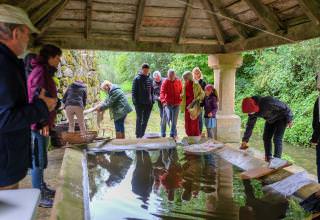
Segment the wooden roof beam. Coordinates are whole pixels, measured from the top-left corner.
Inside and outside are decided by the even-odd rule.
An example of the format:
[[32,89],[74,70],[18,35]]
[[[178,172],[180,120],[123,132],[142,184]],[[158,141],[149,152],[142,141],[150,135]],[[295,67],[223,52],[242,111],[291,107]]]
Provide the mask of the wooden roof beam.
[[[223,6],[221,0],[210,0],[211,4],[215,6],[220,14],[226,17],[230,18],[235,19],[233,15],[226,10]],[[248,38],[248,34],[246,28],[242,25],[238,23],[228,20],[234,28],[239,36],[240,36],[240,38],[244,39]]]
[[[219,44],[224,45],[225,43],[224,35],[221,27],[215,14],[213,14],[213,7],[209,1],[210,0],[201,0],[202,3],[204,7],[204,9],[208,11],[207,14],[212,24],[212,26],[214,30],[219,43]],[[210,13],[211,11],[212,13]]]
[[86,0],[86,9],[85,16],[86,14],[85,24],[84,35],[86,39],[89,38],[91,30],[92,18],[92,0]]
[[61,1],[59,0],[48,0],[47,2],[42,5],[41,6],[39,9],[30,15],[30,18],[33,23],[33,24],[37,24],[39,22],[49,14],[50,12],[51,11],[61,3]]
[[42,21],[38,23],[37,27],[40,29],[41,33],[45,32],[50,25],[54,22],[64,9],[66,6],[70,1],[71,0],[63,0],[63,2],[61,3],[51,11],[50,12],[47,16],[47,19],[43,20]]
[[317,0],[298,0],[300,6],[306,15],[317,25],[319,25],[320,23],[320,2]]
[[177,43],[180,44],[181,44],[185,37],[185,34],[187,26],[187,22],[190,16],[191,12],[191,8],[190,4],[191,6],[193,2],[193,0],[188,0],[187,3],[186,8],[184,14],[183,20],[182,20],[177,39]]
[[280,20],[269,7],[260,2],[262,1],[260,0],[244,0],[248,5],[255,13],[264,26],[266,27],[268,31],[276,33],[276,32],[280,32],[285,30],[286,29],[284,25]]
[[140,34],[140,30],[142,25],[142,21],[144,16],[144,11],[146,0],[139,0],[137,11],[136,18],[136,23],[134,33],[134,40],[137,41],[138,41]]

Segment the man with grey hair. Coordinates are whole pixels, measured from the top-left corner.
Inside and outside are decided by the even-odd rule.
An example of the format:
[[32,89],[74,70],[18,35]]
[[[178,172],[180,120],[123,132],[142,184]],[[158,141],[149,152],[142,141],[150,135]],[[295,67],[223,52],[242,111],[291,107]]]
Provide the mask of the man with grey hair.
[[159,108],[160,116],[160,122],[161,136],[164,137],[165,137],[166,123],[165,118],[163,118],[163,106],[160,100],[160,91],[162,84],[165,79],[161,77],[161,72],[159,71],[155,71],[153,74],[153,95],[154,99],[157,103]]
[[[181,103],[182,99],[181,100],[182,88],[182,84],[181,80],[176,77],[176,73],[173,69],[169,69],[168,71],[167,78],[163,83],[161,87],[160,95],[160,99],[162,104],[164,107],[164,112],[165,112],[163,117],[165,118],[166,122],[171,123],[170,137],[173,137],[176,141],[177,137],[177,122],[179,111],[179,107]],[[164,129],[164,133],[165,135],[165,131]]]
[[29,36],[31,32],[38,32],[31,22],[26,13],[21,9],[10,5],[0,4],[0,190],[7,189],[15,189],[19,187],[19,181],[25,177],[28,169],[31,164],[31,132],[30,128],[31,124],[47,120],[50,111],[54,110],[57,100],[45,96],[45,90],[41,90],[40,94],[34,98],[33,104],[28,104],[28,98],[25,74],[24,66],[22,61],[17,57],[22,55],[27,48],[29,40]]

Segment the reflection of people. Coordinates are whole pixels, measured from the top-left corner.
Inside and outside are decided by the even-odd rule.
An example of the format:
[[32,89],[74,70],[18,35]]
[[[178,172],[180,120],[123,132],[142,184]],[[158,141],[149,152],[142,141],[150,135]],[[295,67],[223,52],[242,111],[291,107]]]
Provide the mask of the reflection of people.
[[288,206],[288,201],[284,197],[280,197],[275,199],[275,195],[269,194],[260,199],[256,198],[255,199],[254,190],[249,180],[243,180],[245,190],[246,198],[246,205],[240,208],[239,219],[242,220],[276,220],[281,219],[285,217]]
[[174,194],[175,190],[181,187],[182,179],[182,168],[178,161],[177,149],[170,149],[169,152],[169,165],[166,171],[160,177],[160,181],[166,190],[168,194],[168,200],[173,202],[174,198]]
[[132,185],[132,191],[139,196],[141,200],[145,203],[146,203],[151,193],[154,179],[151,159],[149,153],[146,151],[136,151],[136,166],[133,175],[131,183]]
[[107,186],[114,186],[120,183],[125,177],[132,162],[131,158],[127,156],[126,152],[122,151],[124,152],[112,152],[109,157],[110,161],[109,162],[106,158],[104,163],[99,163],[102,167],[107,169],[109,172],[109,177],[106,181]]
[[267,97],[255,96],[243,99],[242,106],[242,110],[244,113],[248,113],[249,118],[248,119],[245,132],[242,139],[242,143],[240,149],[244,149],[249,148],[247,144],[251,136],[254,127],[258,117],[264,118],[266,120],[265,124],[263,137],[265,152],[265,160],[269,162],[272,157],[272,137],[275,145],[274,157],[281,158],[282,152],[282,141],[286,128],[292,126],[293,115],[291,109],[284,103],[272,97],[267,96]]
[[187,135],[190,136],[199,136],[200,134],[199,123],[199,115],[201,111],[201,109],[200,105],[204,97],[204,93],[199,83],[194,81],[192,77],[192,73],[188,71],[187,71],[183,74],[183,78],[185,82],[183,90],[183,94],[181,107],[181,111],[186,113],[185,114],[185,130]]

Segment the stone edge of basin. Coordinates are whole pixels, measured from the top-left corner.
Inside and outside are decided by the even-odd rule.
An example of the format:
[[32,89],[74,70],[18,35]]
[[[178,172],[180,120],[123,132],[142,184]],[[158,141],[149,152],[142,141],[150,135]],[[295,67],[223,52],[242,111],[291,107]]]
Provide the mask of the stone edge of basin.
[[51,213],[50,220],[69,220],[71,219],[80,220],[84,219],[83,189],[82,184],[83,179],[82,166],[82,162],[84,155],[82,151],[74,149],[68,148],[65,151],[61,168],[59,175],[59,186],[57,189],[53,207]]

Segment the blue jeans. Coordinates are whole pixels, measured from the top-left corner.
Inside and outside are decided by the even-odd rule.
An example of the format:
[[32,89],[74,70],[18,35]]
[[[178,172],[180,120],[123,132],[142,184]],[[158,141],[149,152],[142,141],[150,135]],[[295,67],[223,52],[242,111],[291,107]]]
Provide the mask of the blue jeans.
[[166,120],[164,116],[163,118],[164,112],[164,108],[162,104],[160,103],[162,102],[158,102],[158,104],[160,115],[160,124],[161,136],[164,137],[166,136]]
[[32,178],[32,184],[33,188],[37,188],[41,190],[44,186],[44,170],[47,166],[47,147],[49,142],[49,138],[42,135],[37,131],[32,131],[32,168],[31,172]]
[[114,121],[115,127],[116,132],[119,132],[124,133],[125,132],[124,123],[126,116],[124,117]]
[[[170,116],[168,116],[172,119],[171,124],[170,137],[176,137],[177,135],[177,123],[179,112],[179,106],[177,106],[167,105],[165,108],[169,109]],[[164,133],[165,135],[165,131],[164,129]]]

